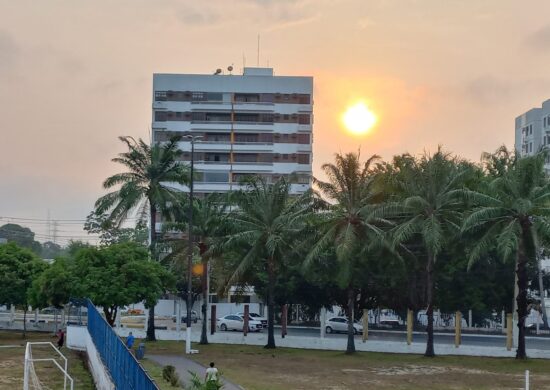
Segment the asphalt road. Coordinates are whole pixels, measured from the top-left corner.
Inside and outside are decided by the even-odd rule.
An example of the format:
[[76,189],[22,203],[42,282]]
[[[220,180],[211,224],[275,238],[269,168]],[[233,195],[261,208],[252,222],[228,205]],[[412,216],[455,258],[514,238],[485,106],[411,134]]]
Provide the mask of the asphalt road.
[[[506,337],[503,335],[480,335],[462,334],[462,345],[483,346],[506,346]],[[376,340],[399,341],[406,342],[406,333],[399,331],[387,331],[369,330],[369,340]],[[533,337],[527,336],[526,343],[527,348],[533,349],[550,350],[550,338],[544,337]],[[304,329],[288,328],[288,335],[308,337],[319,337],[320,333],[319,329]],[[434,338],[435,344],[454,344],[454,334],[441,334],[436,332]],[[414,333],[413,338],[413,342],[426,342],[426,335],[423,333]],[[327,334],[326,338],[346,338],[347,334]],[[276,332],[280,332],[280,328],[276,326]],[[355,337],[361,340],[361,334]]]

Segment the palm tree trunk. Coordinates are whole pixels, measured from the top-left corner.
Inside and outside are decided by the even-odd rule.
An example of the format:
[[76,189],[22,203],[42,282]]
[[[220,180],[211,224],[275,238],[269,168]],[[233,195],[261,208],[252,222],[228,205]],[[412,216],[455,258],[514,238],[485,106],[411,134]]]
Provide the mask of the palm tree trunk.
[[[150,211],[150,250],[151,256],[154,261],[158,261],[156,249],[157,238],[156,231],[156,221],[157,211],[155,206],[153,202],[149,199]],[[146,303],[149,308],[148,327],[147,325],[146,341],[156,341],[155,324],[155,303]]]
[[199,244],[199,250],[202,261],[203,269],[202,277],[201,279],[202,283],[202,287],[203,303],[201,308],[202,312],[202,326],[200,342],[199,344],[203,345],[208,344],[207,331],[207,306],[208,298],[207,283],[208,261],[204,257],[204,255],[207,250],[207,246],[202,239]]
[[516,359],[527,359],[525,341],[525,320],[528,314],[527,311],[527,289],[528,279],[526,267],[527,259],[525,251],[524,238],[527,235],[523,234],[519,241],[518,246],[516,273],[517,278],[518,294],[516,298],[518,318],[518,344],[516,354]]
[[351,284],[348,287],[348,300],[347,304],[348,322],[348,338],[347,345],[346,354],[352,354],[355,352],[354,335],[354,307],[355,295],[354,290]]
[[269,258],[267,266],[268,266],[268,340],[267,344],[264,348],[271,349],[276,348],[274,334],[274,308],[275,304],[274,293],[275,281],[274,262],[273,258]]
[[428,256],[428,261],[426,270],[427,282],[427,343],[425,355],[427,357],[435,357],[434,346],[433,323],[434,322],[433,311],[433,298],[434,288],[433,271],[435,259],[430,253]]

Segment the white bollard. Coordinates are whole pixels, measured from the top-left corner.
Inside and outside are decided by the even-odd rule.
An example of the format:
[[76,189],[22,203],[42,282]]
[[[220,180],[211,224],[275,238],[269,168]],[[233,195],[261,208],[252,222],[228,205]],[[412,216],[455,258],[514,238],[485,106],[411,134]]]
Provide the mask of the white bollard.
[[530,386],[529,381],[529,370],[526,370],[525,373],[525,390],[529,390]]
[[502,330],[505,335],[506,333],[505,329],[506,325],[505,327],[506,321],[505,310],[502,310],[501,314],[501,318]]
[[468,313],[468,326],[469,328],[473,328],[472,317],[472,310],[470,309]]

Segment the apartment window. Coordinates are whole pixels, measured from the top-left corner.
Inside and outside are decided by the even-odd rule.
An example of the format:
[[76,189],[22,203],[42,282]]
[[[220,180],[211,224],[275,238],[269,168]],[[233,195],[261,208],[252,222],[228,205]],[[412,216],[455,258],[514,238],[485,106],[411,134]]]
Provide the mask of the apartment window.
[[298,117],[298,123],[301,124],[310,124],[310,115],[308,114],[299,114]]
[[533,149],[533,144],[531,141],[529,144],[529,153],[532,153]]
[[301,164],[309,164],[310,162],[310,155],[308,154],[298,154],[298,163]]
[[310,104],[311,100],[310,95],[308,94],[301,94],[300,96],[299,94],[298,100],[299,104]]
[[308,134],[298,134],[298,143],[301,144],[310,144],[310,135]]
[[162,121],[166,121],[167,119],[167,112],[165,111],[155,111],[155,121],[159,121],[158,122]]
[[235,101],[238,102],[248,102],[252,103],[253,102],[259,102],[260,100],[260,95],[258,94],[235,94],[234,97]]
[[206,100],[205,98],[205,94],[202,92],[193,92],[191,96],[192,100],[195,101],[201,101]]
[[167,91],[156,91],[155,94],[155,100],[158,101],[165,101],[167,99],[166,92]]
[[214,162],[228,162],[229,160],[229,154],[220,154],[216,153],[214,154],[205,154],[204,159],[205,161]]
[[235,162],[249,162],[253,163],[257,162],[257,154],[235,154]]
[[203,175],[203,180],[204,182],[213,183],[225,183],[229,182],[229,173],[227,172],[204,172]]

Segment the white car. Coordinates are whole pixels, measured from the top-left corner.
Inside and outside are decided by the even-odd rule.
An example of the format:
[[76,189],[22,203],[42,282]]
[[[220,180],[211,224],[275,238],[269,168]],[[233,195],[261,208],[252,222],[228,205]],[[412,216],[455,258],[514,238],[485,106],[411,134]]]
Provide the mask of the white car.
[[[250,312],[249,315],[253,320],[260,321],[265,329],[268,325],[268,321],[267,318],[263,317],[259,314]],[[240,312],[235,315],[241,316],[244,316],[244,312]]]
[[[348,333],[348,322],[347,318],[343,317],[332,317],[327,320],[325,326],[325,330],[327,334],[340,332],[344,333]],[[363,327],[360,323],[354,322],[353,326],[354,334],[363,333]]]
[[[241,316],[233,314],[234,315],[227,315],[223,317],[217,319],[217,327],[222,331],[235,330],[239,331],[243,331],[244,325],[244,318]],[[263,328],[263,324],[259,321],[249,319],[248,324],[248,332],[260,332]]]

